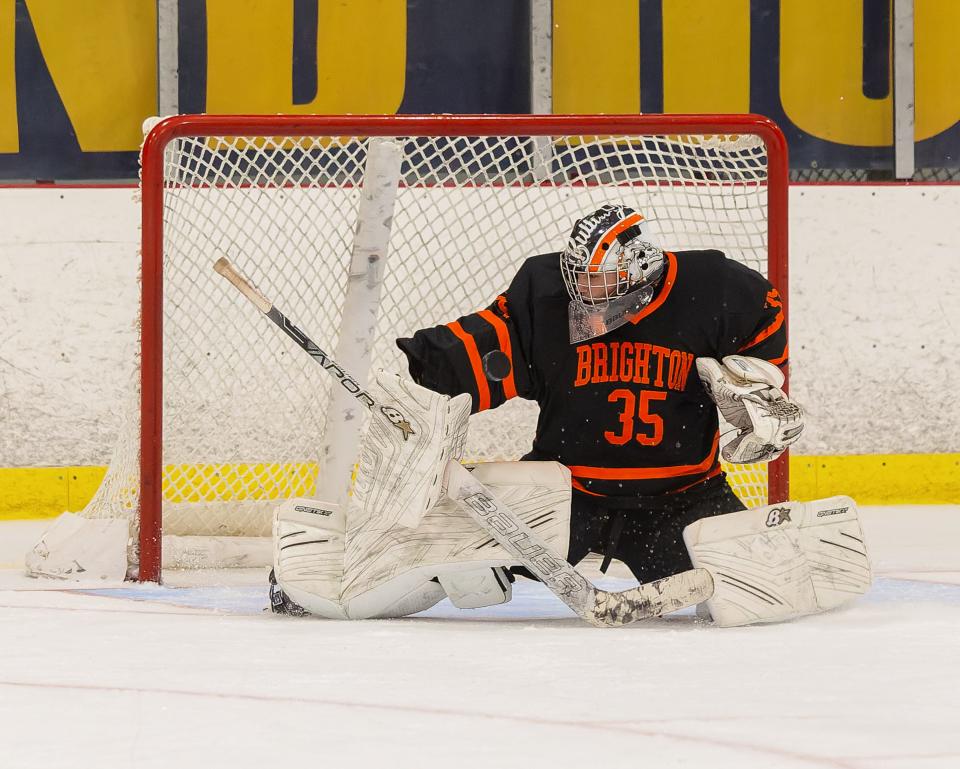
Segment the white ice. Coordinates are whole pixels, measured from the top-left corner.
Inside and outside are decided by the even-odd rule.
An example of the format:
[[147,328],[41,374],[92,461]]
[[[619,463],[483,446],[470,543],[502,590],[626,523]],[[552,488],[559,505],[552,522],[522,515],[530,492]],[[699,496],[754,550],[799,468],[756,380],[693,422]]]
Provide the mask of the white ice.
[[[343,622],[278,617],[267,612],[263,573],[216,575],[217,586],[176,588],[177,574],[164,587],[128,585],[81,591],[20,576],[16,559],[38,533],[38,522],[0,524],[0,689],[0,769],[212,767],[297,769],[301,767],[440,767],[457,769],[519,767],[752,769],[818,767],[853,769],[954,769],[960,760],[960,507],[866,508],[863,522],[878,576],[870,592],[854,604],[834,612],[777,625],[720,630],[699,622],[689,611],[619,629],[594,629],[583,624],[539,585],[518,580],[512,604],[463,612],[444,602],[425,614],[402,620]],[[605,586],[626,586],[626,580],[605,578]]]

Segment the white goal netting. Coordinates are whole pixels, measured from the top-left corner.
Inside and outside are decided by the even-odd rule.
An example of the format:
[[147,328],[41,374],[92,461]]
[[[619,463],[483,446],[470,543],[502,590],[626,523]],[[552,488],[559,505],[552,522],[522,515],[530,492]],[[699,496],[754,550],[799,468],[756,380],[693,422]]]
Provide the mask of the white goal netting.
[[[327,351],[336,350],[369,136],[274,136],[181,137],[163,149],[162,247],[163,271],[163,533],[266,536],[276,499],[314,491],[331,381],[308,357],[211,270],[216,257],[226,255],[296,324]],[[753,136],[663,135],[443,136],[384,136],[402,149],[402,164],[376,333],[370,341],[373,366],[406,371],[394,339],[488,306],[505,289],[523,258],[561,249],[575,219],[609,201],[623,201],[646,215],[667,249],[716,248],[766,274],[770,224],[767,211],[767,154],[763,141]],[[516,399],[503,407],[471,418],[466,456],[476,460],[515,459],[529,449],[537,405]],[[102,486],[84,513],[89,516],[126,516],[136,525],[138,505],[140,418],[133,407]],[[766,500],[764,468],[747,468],[737,472],[738,491],[752,504]]]

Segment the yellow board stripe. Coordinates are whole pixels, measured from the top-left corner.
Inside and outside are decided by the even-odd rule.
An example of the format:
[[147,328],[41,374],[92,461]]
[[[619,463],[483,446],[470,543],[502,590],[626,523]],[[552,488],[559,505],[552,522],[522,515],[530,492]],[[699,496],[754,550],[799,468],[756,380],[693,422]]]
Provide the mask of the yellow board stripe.
[[102,467],[40,467],[36,468],[0,468],[0,519],[28,519],[54,517],[67,510],[72,511],[82,509],[93,495],[102,481],[106,468]]
[[[791,498],[798,500],[816,499],[841,494],[849,495],[862,505],[925,504],[960,504],[960,454],[908,454],[904,455],[836,455],[791,457]],[[211,465],[171,468],[180,471],[167,476],[164,483],[164,497],[177,501],[196,501],[226,492],[232,498],[277,498],[289,489],[295,494],[310,494],[318,470],[314,463],[287,464]],[[65,510],[74,511],[82,509],[92,497],[104,475],[105,467],[41,467],[37,468],[0,468],[0,519],[32,519],[55,517]],[[249,492],[251,479],[256,482]]]
[[848,495],[862,505],[931,504],[960,504],[960,454],[857,455],[805,456],[790,457],[791,497],[801,500],[822,498],[840,494]]
[[[241,463],[237,464],[166,465],[162,485],[164,499],[176,503],[222,500],[278,499],[293,496],[309,496],[315,487],[318,468],[316,463]],[[54,517],[65,511],[79,511],[90,501],[104,477],[106,467],[55,467],[51,468],[0,468],[0,519],[29,519]]]

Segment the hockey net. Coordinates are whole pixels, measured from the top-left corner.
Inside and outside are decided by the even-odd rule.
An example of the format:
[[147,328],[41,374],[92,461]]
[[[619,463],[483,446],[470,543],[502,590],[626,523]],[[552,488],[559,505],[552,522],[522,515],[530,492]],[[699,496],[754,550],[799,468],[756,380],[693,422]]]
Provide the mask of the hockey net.
[[[245,302],[210,268],[217,256],[226,255],[324,349],[336,350],[345,310],[343,302],[367,152],[374,136],[397,143],[403,155],[376,331],[371,343],[372,366],[406,371],[394,339],[482,308],[504,290],[523,258],[562,248],[573,220],[609,201],[623,201],[645,214],[668,249],[716,248],[769,276],[786,296],[786,162],[781,133],[766,120],[754,117],[391,117],[351,118],[179,116],[161,122],[146,140],[143,156],[142,352],[130,412],[103,483],[83,515],[129,518],[140,579],[159,578],[159,534],[266,537],[278,499],[314,493],[332,383],[307,356]],[[537,405],[517,399],[498,409],[471,417],[466,455],[471,460],[516,459],[530,448]],[[749,506],[785,495],[785,474],[760,466],[729,468],[738,493]]]

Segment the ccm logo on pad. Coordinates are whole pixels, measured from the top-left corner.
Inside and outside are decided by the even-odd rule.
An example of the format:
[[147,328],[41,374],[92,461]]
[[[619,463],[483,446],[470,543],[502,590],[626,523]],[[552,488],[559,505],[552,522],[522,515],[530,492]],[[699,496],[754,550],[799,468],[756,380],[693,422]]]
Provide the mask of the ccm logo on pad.
[[835,515],[843,514],[847,512],[849,508],[847,507],[843,507],[841,508],[831,509],[819,511],[818,510],[817,517],[825,517]]
[[294,507],[295,511],[303,513],[314,514],[324,516],[328,516],[332,515],[333,510],[322,509],[298,505]]

